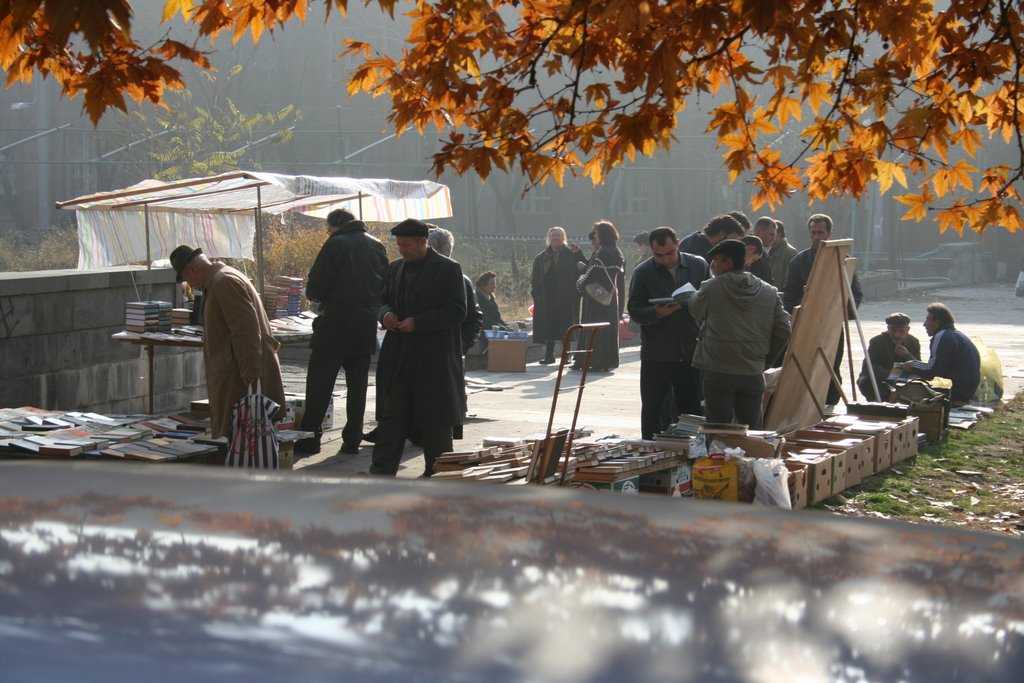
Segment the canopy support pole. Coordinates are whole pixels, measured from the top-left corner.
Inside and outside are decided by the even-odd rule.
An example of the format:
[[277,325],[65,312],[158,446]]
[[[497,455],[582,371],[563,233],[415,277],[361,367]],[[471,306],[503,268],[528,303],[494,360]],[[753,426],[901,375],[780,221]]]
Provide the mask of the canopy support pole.
[[363,219],[363,204],[362,206],[363,193],[360,191],[357,198],[358,200],[359,220],[362,221]]
[[[144,219],[146,243],[146,258],[147,270],[151,270],[152,266],[151,243],[150,228],[148,204],[144,205]],[[152,404],[150,407],[152,413]]]
[[261,299],[264,297],[264,275],[263,252],[263,229],[261,216],[262,210],[261,185],[256,187],[257,197],[257,204],[255,217],[256,235],[256,266],[258,289]]

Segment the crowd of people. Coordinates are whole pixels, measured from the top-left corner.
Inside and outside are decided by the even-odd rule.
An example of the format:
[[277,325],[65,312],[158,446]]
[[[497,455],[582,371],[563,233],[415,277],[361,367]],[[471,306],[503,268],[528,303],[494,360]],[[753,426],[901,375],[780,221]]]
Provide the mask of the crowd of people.
[[[531,281],[534,342],[544,346],[543,364],[556,363],[555,348],[573,357],[572,369],[611,373],[619,364],[620,325],[626,312],[641,333],[641,436],[649,440],[683,413],[703,415],[707,421],[761,427],[765,369],[779,365],[791,333],[791,313],[801,302],[819,246],[832,235],[833,222],[826,214],[813,214],[806,223],[812,246],[800,252],[787,242],[784,224],[765,215],[751,224],[740,211],[713,217],[703,228],[681,239],[671,227],[659,227],[633,238],[640,262],[628,273],[617,227],[605,219],[592,225],[589,256],[558,227],[548,229],[545,249],[534,258]],[[309,272],[305,295],[317,305],[306,384],[306,409],[299,429],[313,434],[296,445],[297,455],[319,453],[324,416],[339,372],[345,370],[346,416],[340,452],[356,454],[364,441],[374,444],[369,474],[395,476],[407,438],[423,448],[429,477],[439,454],[452,450],[467,411],[463,357],[486,329],[508,329],[494,295],[498,274],[489,270],[471,281],[452,257],[454,237],[449,231],[416,219],[405,219],[390,230],[401,258],[389,263],[384,246],[345,208],[327,215],[328,236]],[[179,279],[203,293],[204,355],[214,437],[229,435],[232,405],[255,386],[280,405],[285,404],[277,347],[257,292],[243,274],[223,264],[211,262],[200,250],[181,244],[169,257]],[[931,339],[931,359],[922,362],[919,341],[909,334],[910,316],[896,312],[886,319],[887,331],[871,340],[858,385],[869,399],[886,399],[880,390],[896,367],[923,378],[946,377],[952,379],[951,401],[961,404],[971,399],[979,382],[979,355],[969,338],[955,328],[953,314],[942,304],[930,305],[923,325]],[[369,368],[377,345],[378,324],[385,330],[376,369],[376,429],[364,433]],[[567,330],[578,323],[601,323],[588,354],[587,337],[569,338]],[[863,296],[855,273],[850,283],[850,317]],[[841,338],[834,365],[838,377],[844,344]],[[839,390],[833,385],[828,401],[834,404]]]

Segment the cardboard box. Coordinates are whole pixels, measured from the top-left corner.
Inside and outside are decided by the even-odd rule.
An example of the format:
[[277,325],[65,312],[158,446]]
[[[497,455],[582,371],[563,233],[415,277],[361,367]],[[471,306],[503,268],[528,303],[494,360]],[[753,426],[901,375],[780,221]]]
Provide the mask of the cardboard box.
[[824,448],[812,448],[796,446],[787,451],[787,459],[807,465],[808,504],[815,504],[829,497],[834,493],[832,488],[834,479],[835,453]]
[[797,461],[788,458],[784,463],[789,473],[789,490],[792,509],[798,509],[807,507],[809,498],[808,483],[808,471],[809,467],[806,463]]
[[945,434],[948,427],[948,409],[943,401],[937,401],[929,404],[916,404],[911,406],[910,413],[919,419],[919,430],[925,433],[928,442],[939,442]]
[[631,495],[635,495],[639,493],[639,475],[625,476],[621,479],[612,482],[584,481],[580,482],[582,488],[600,491],[607,491]]
[[874,438],[875,447],[874,468],[876,472],[883,471],[891,467],[892,461],[893,433],[891,429],[890,430],[876,434]]
[[526,361],[527,339],[491,339],[489,343],[487,354],[488,358],[488,372],[526,372]]
[[[841,449],[847,452],[844,465],[843,489],[859,484],[863,478],[874,473],[874,466],[876,443],[874,436],[850,433],[839,431],[810,429],[797,431],[787,435],[787,440],[796,443],[832,449]],[[836,489],[834,493],[839,493],[842,489]]]
[[916,417],[908,417],[900,422],[893,430],[892,457],[892,465],[916,455],[918,451],[918,441],[917,436],[919,429],[919,419]]
[[732,448],[742,448],[746,456],[762,458],[779,458],[785,439],[779,436],[764,438],[748,435],[712,431],[707,433],[711,436],[711,441],[718,441]]
[[294,463],[294,442],[288,441],[279,442],[279,468],[282,470],[292,470]]
[[[285,417],[278,425],[278,429],[299,429],[305,412],[305,395],[285,394]],[[335,407],[334,400],[334,396],[332,395],[328,404],[321,428],[324,431],[333,428],[333,420]]]
[[692,471],[690,462],[686,462],[666,469],[641,475],[639,479],[639,492],[675,496],[692,496]]

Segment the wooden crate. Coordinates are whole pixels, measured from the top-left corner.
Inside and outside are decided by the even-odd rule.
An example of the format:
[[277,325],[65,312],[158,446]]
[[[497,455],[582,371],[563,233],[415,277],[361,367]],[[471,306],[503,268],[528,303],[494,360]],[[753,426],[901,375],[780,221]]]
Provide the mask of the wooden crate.
[[928,442],[938,442],[943,438],[948,426],[948,410],[942,401],[938,401],[930,404],[921,404],[913,405],[910,410],[911,414],[919,419],[919,431],[924,432]]

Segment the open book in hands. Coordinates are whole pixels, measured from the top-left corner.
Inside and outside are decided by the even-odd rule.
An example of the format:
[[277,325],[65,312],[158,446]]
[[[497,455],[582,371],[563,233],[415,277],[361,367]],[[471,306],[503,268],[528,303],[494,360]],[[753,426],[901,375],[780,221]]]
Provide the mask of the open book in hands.
[[656,305],[671,304],[676,304],[683,305],[690,296],[697,291],[691,283],[687,282],[673,291],[670,297],[653,298],[649,299],[649,303]]

